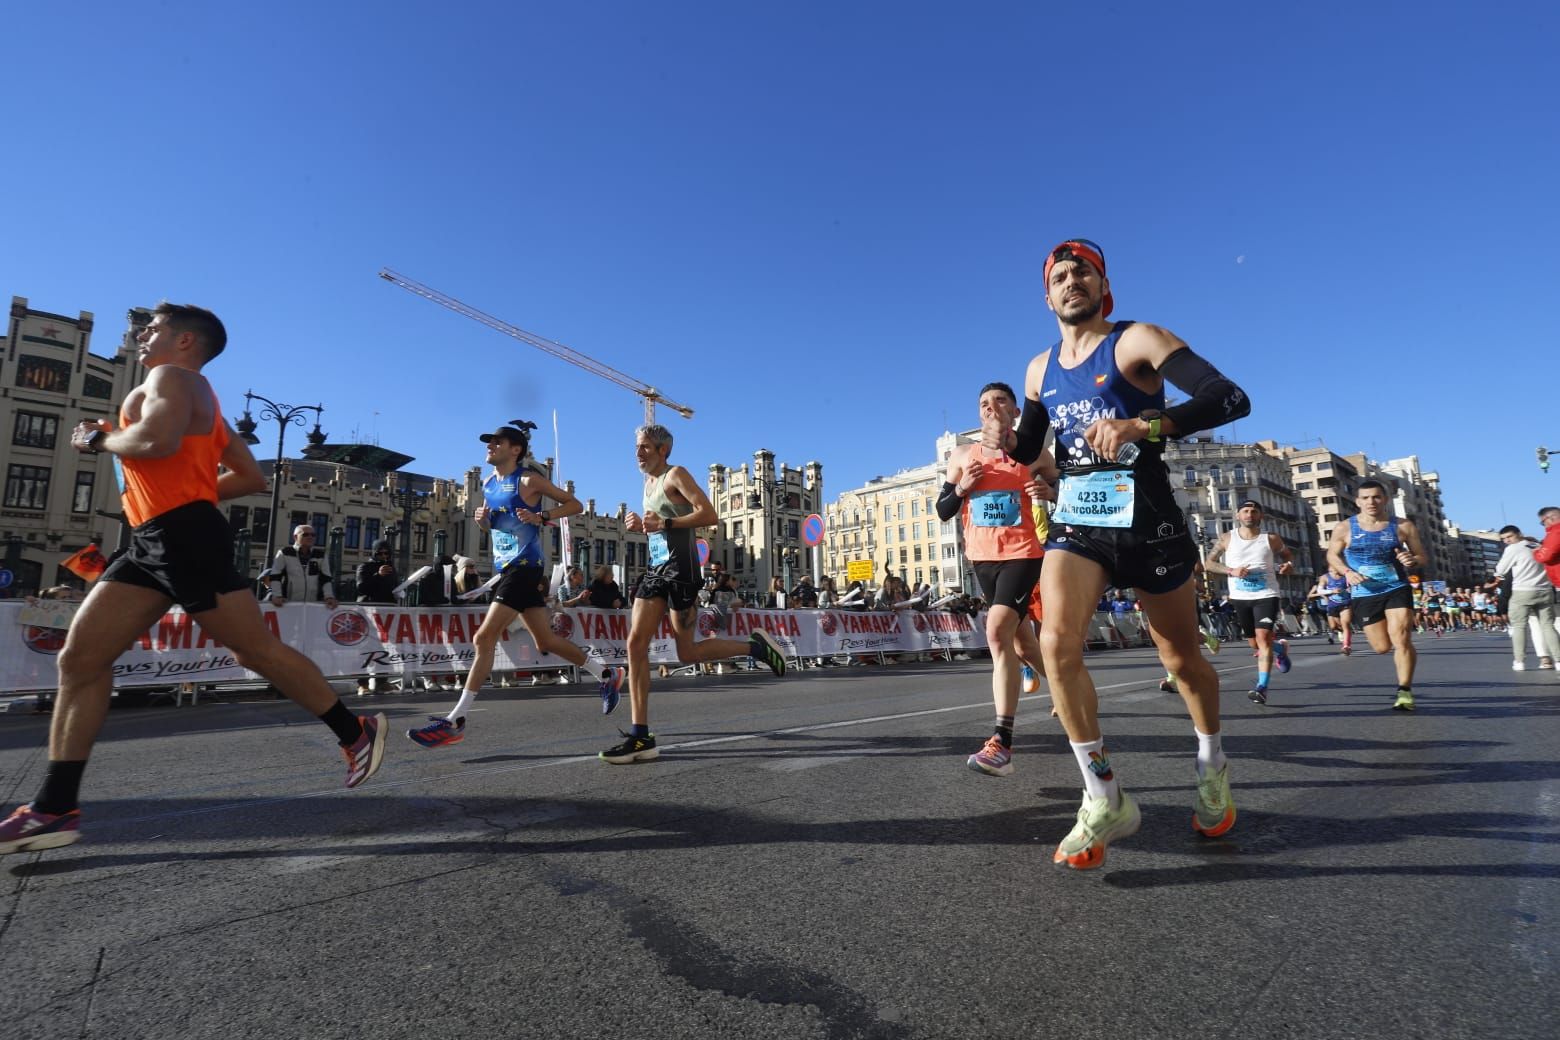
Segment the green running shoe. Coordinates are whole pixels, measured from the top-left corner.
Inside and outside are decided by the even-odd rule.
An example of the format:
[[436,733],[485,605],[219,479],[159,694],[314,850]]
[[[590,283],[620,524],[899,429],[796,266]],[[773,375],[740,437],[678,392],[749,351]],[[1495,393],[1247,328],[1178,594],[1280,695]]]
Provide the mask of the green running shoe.
[[1229,767],[1227,762],[1224,767],[1215,773],[1209,773],[1199,779],[1192,823],[1195,830],[1208,837],[1217,837],[1225,833],[1233,827],[1237,815],[1228,779]]
[[1396,699],[1392,706],[1394,710],[1410,712],[1415,711],[1415,702],[1411,691],[1404,689],[1398,689]]
[[1203,640],[1211,655],[1216,655],[1220,652],[1221,642],[1219,638],[1209,631],[1200,629]]
[[1109,842],[1137,833],[1141,820],[1139,809],[1129,795],[1122,791],[1120,807],[1110,810],[1108,798],[1093,798],[1085,790],[1074,828],[1058,846],[1053,856],[1053,863],[1081,870],[1097,868],[1103,864]]

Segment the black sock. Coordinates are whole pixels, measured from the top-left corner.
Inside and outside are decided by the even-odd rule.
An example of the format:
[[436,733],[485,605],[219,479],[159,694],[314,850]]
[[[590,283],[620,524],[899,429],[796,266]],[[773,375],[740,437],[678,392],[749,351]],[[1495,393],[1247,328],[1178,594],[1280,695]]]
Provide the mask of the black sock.
[[997,715],[994,731],[1004,748],[1011,748],[1013,735],[1014,717]]
[[43,785],[31,804],[34,811],[55,815],[66,813],[79,808],[79,789],[87,761],[50,761]]
[[334,705],[326,712],[317,717],[331,728],[341,746],[350,748],[362,735],[363,728],[359,717],[355,714],[338,698]]
[[629,736],[639,738],[647,738],[651,735],[647,724],[631,724]]
[[1411,692],[1411,685],[1400,684],[1397,689],[1401,692]]

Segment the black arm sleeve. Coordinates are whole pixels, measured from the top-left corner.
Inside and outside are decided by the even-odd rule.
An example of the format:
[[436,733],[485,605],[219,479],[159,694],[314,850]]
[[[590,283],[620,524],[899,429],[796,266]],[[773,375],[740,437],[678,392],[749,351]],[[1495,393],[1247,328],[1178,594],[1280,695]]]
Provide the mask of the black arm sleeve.
[[1049,427],[1049,412],[1037,401],[1026,397],[1018,426],[1015,431],[1016,437],[1014,449],[1008,453],[1015,460],[1026,465],[1032,463],[1040,456]]
[[936,502],[936,511],[941,521],[947,522],[957,515],[962,506],[962,499],[959,495],[953,483],[945,481],[942,486],[940,494]]
[[1239,420],[1250,414],[1250,400],[1242,390],[1210,364],[1186,346],[1172,354],[1159,369],[1161,375],[1176,387],[1190,396],[1189,400],[1165,410],[1165,415],[1175,424],[1176,436],[1183,436]]

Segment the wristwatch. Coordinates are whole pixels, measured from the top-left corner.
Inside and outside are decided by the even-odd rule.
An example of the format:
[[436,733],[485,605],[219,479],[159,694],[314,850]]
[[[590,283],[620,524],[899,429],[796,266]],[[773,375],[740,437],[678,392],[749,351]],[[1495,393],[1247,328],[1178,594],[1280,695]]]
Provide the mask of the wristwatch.
[[1158,443],[1162,440],[1161,427],[1163,412],[1157,409],[1147,409],[1141,412],[1138,417],[1148,422],[1150,430],[1146,440],[1151,443]]
[[85,444],[88,451],[95,454],[101,451],[99,445],[102,439],[106,437],[107,433],[101,428],[92,432],[85,440]]

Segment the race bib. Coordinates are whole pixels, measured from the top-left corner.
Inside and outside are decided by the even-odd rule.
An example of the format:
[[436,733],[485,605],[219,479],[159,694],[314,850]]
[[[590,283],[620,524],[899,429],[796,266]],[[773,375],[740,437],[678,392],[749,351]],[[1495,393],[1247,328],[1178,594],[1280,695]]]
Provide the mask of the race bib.
[[1267,590],[1266,571],[1250,571],[1247,575],[1235,579],[1237,591],[1253,593]]
[[648,543],[649,559],[651,566],[657,566],[667,563],[670,559],[670,552],[666,537],[663,532],[655,532],[648,535]]
[[1110,528],[1128,528],[1132,525],[1135,494],[1134,476],[1128,471],[1098,471],[1084,474],[1062,476],[1058,490],[1057,507],[1052,516],[1053,521],[1079,526]]
[[1014,527],[1021,523],[1022,513],[1018,492],[1011,490],[998,490],[972,495],[969,500],[970,515],[972,524],[979,527]]
[[1388,586],[1401,584],[1402,580],[1396,568],[1390,563],[1370,563],[1353,568],[1364,577],[1366,586]]

